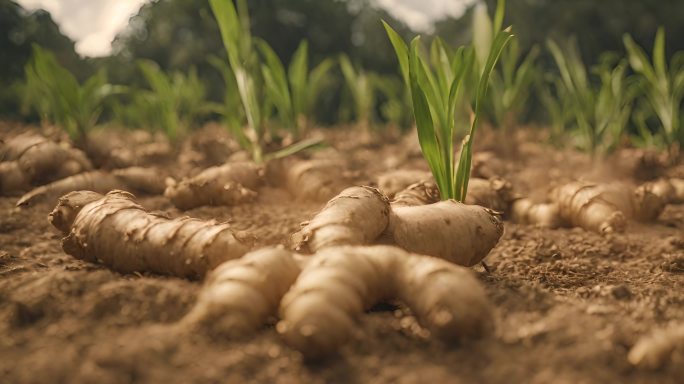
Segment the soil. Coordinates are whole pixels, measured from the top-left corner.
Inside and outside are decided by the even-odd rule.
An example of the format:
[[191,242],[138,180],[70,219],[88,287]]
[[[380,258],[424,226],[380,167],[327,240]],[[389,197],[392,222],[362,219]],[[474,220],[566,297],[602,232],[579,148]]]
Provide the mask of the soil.
[[[174,324],[188,312],[195,301],[201,282],[145,274],[121,275],[98,265],[77,260],[61,251],[59,233],[45,220],[52,207],[42,203],[26,209],[15,208],[16,197],[1,197],[0,204],[0,375],[2,383],[232,383],[255,382],[282,383],[375,382],[419,383],[517,382],[536,383],[682,383],[684,364],[669,364],[655,371],[637,369],[628,362],[627,355],[640,336],[684,319],[684,206],[669,206],[656,223],[630,225],[626,233],[604,236],[577,229],[547,229],[506,223],[505,235],[486,260],[490,270],[475,268],[496,309],[496,332],[483,339],[451,345],[425,336],[407,309],[397,303],[375,307],[359,320],[358,330],[336,357],[321,363],[308,363],[284,344],[271,323],[255,335],[241,340],[211,339],[203,334],[179,334]],[[233,207],[203,207],[183,212],[176,210],[164,196],[140,197],[141,204],[152,210],[231,222],[236,229],[254,233],[260,245],[287,244],[289,237],[323,205],[319,202],[299,202],[280,187],[262,188],[256,202]],[[554,183],[577,177],[632,180],[630,166],[605,160],[599,163],[584,155],[532,145],[520,145],[516,151],[498,149],[494,141],[484,140],[479,149],[508,154],[499,165],[522,194],[541,195]],[[325,133],[348,159],[357,184],[371,182],[382,170],[425,168],[413,138],[377,140],[382,143],[356,142],[353,133]],[[213,129],[200,134],[217,134]]]

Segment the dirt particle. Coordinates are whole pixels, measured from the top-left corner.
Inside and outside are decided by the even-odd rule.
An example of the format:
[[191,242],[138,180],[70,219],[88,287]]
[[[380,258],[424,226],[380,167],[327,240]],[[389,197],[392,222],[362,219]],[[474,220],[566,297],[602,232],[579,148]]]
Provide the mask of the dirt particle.
[[618,300],[626,300],[630,299],[633,295],[631,291],[627,286],[623,285],[619,285],[612,288],[611,292],[614,298]]
[[21,327],[30,325],[36,322],[41,319],[44,315],[43,311],[38,308],[31,306],[25,304],[20,302],[12,302],[11,317],[11,324],[16,327]]
[[678,256],[665,261],[661,265],[661,269],[666,272],[675,273],[684,273],[684,257]]

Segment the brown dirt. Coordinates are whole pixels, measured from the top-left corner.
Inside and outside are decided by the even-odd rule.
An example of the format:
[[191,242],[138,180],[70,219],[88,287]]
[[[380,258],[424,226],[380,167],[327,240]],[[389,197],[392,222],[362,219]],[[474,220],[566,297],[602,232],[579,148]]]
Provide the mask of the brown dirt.
[[[407,309],[400,306],[378,306],[360,320],[358,331],[337,356],[324,363],[308,364],[282,342],[271,324],[249,339],[237,341],[210,339],[202,335],[179,334],[174,325],[194,304],[200,283],[145,274],[121,275],[65,255],[60,247],[60,237],[45,219],[52,206],[40,205],[22,210],[14,207],[17,198],[0,198],[0,375],[3,383],[246,382],[422,382],[445,383],[477,382],[582,383],[676,383],[684,376],[684,366],[671,364],[658,371],[642,371],[628,364],[627,353],[640,336],[684,317],[684,206],[670,206],[655,224],[632,224],[626,233],[606,237],[576,229],[549,230],[506,223],[506,234],[487,259],[491,273],[475,268],[496,307],[497,331],[486,339],[459,344],[447,344],[423,336]],[[235,207],[204,207],[185,212],[176,211],[163,196],[139,199],[149,209],[232,222],[236,229],[255,233],[262,245],[284,243],[322,204],[296,202],[283,189],[265,188],[256,202]],[[550,184],[575,176],[624,177],[605,163],[598,174],[585,156],[534,149],[515,160],[509,177],[527,192],[536,193]],[[341,139],[335,144],[350,157],[359,182],[370,181],[379,171],[398,168],[425,168],[412,147],[399,140],[382,146],[358,146]]]

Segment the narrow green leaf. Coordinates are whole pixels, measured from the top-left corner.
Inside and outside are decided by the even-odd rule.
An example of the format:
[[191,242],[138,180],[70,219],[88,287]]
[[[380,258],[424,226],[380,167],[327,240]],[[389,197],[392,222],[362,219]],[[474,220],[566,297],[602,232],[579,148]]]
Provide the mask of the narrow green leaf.
[[409,86],[409,52],[408,48],[406,44],[399,34],[387,23],[383,20],[382,22],[387,34],[394,49],[399,62],[402,77],[407,86]]

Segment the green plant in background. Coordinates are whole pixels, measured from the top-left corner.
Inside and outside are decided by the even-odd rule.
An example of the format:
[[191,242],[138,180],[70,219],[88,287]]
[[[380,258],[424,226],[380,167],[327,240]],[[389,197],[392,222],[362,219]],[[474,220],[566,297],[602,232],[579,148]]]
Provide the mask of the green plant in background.
[[208,61],[221,75],[224,81],[225,86],[223,103],[218,103],[208,102],[207,107],[210,111],[219,114],[233,136],[239,143],[242,148],[250,148],[250,143],[243,132],[243,128],[246,118],[242,106],[235,76],[230,66],[225,59],[222,59],[217,56],[209,56]]
[[[483,111],[495,126],[505,129],[515,125],[520,117],[524,113],[531,93],[531,89],[536,80],[538,73],[535,62],[539,54],[539,49],[535,45],[523,59],[518,40],[514,37],[504,49],[499,60],[499,64],[492,73],[490,81],[490,87],[483,105]],[[476,51],[477,61],[480,68],[484,67],[492,42],[492,38],[502,26],[505,9],[505,0],[499,0],[497,4],[494,21],[490,19],[485,4],[481,3],[477,5],[473,14],[473,45]]]
[[355,122],[359,125],[364,132],[369,132],[373,124],[373,115],[375,104],[375,83],[373,79],[373,75],[360,68],[355,68],[346,54],[342,54],[339,59],[340,66],[346,85],[351,97]]
[[324,60],[309,72],[308,42],[302,40],[292,58],[286,74],[285,67],[269,44],[259,38],[257,45],[264,59],[262,66],[262,73],[264,80],[266,93],[268,97],[275,106],[281,122],[285,129],[291,133],[295,139],[299,139],[307,129],[320,92],[328,74],[335,62],[329,58]]
[[374,77],[375,84],[375,88],[382,97],[383,100],[380,103],[380,113],[383,119],[403,131],[411,127],[412,121],[412,116],[410,107],[410,92],[407,90],[403,81],[395,75],[378,75]]
[[298,142],[272,153],[264,154],[264,148],[267,142],[268,131],[265,125],[267,114],[267,105],[259,102],[261,95],[259,91],[263,89],[267,100],[275,105],[281,119],[286,125],[296,123],[292,126],[297,127],[298,112],[295,111],[295,103],[299,103],[302,97],[299,93],[305,83],[299,71],[303,64],[294,63],[293,69],[296,85],[297,101],[293,102],[293,94],[288,91],[288,84],[283,65],[267,44],[260,42],[256,43],[262,55],[266,56],[266,63],[261,63],[250,30],[249,16],[245,0],[237,0],[237,9],[231,0],[210,0],[210,5],[217,21],[232,73],[234,77],[247,125],[246,129],[234,131],[237,140],[251,155],[254,162],[261,163],[270,159],[284,157],[320,144],[320,140],[309,139]]
[[550,129],[550,139],[552,144],[557,147],[563,147],[565,143],[565,135],[568,127],[573,119],[572,102],[562,83],[562,80],[554,74],[545,74],[545,76],[538,78],[535,82],[535,86],[537,94],[549,121]]
[[574,117],[575,131],[578,146],[594,155],[598,153],[604,153],[615,148],[622,136],[628,121],[631,111],[631,106],[635,95],[626,76],[627,63],[613,55],[604,56],[599,65],[594,69],[600,80],[600,86],[597,90],[591,84],[587,70],[581,59],[576,41],[572,40],[563,48],[550,39],[547,44],[560,72],[560,80],[557,84],[559,88],[557,94],[568,99],[564,105],[569,105]]
[[59,64],[53,54],[34,44],[32,57],[25,68],[26,81],[25,94],[25,103],[35,108],[42,117],[55,124],[66,131],[74,142],[83,145],[91,128],[95,125],[102,111],[105,98],[112,94],[120,91],[120,89],[107,83],[106,73],[101,70],[80,85],[73,74]]
[[[642,48],[627,34],[622,38],[627,51],[630,65],[639,77],[640,88],[652,112],[660,122],[662,136],[667,146],[672,149],[675,144],[680,146],[684,145],[684,130],[681,126],[681,105],[684,94],[684,53],[680,52],[673,57],[668,68],[665,56],[665,29],[661,26],[656,33],[653,50],[651,63]],[[641,131],[644,135],[648,130],[644,130],[646,117],[642,115],[637,118],[637,126],[643,122]]]
[[486,99],[486,110],[496,126],[506,129],[516,125],[519,119],[525,112],[538,71],[535,64],[539,51],[538,47],[534,46],[522,60],[518,41],[514,38],[502,53],[499,70],[492,73],[488,95]]
[[152,91],[130,87],[125,90],[120,96],[109,100],[107,108],[111,109],[111,114],[114,121],[122,127],[129,128],[135,128],[148,130],[155,129],[163,129],[159,124],[160,117],[155,104],[155,98]]
[[143,97],[147,100],[146,104],[152,107],[157,114],[158,125],[171,140],[175,140],[186,132],[204,112],[203,108],[205,101],[205,88],[198,76],[196,71],[193,67],[187,75],[181,72],[175,72],[168,74],[162,71],[156,63],[148,60],[140,60],[138,64],[152,91],[139,91],[144,93]]
[[263,148],[265,144],[265,128],[262,121],[262,107],[258,101],[258,90],[257,86],[258,76],[254,73],[260,69],[256,52],[254,51],[246,2],[242,0],[237,0],[237,11],[231,0],[210,0],[210,5],[219,26],[224,46],[226,50],[230,67],[235,78],[243,109],[247,122],[247,129],[240,132],[240,136],[236,139],[241,143],[250,143],[247,149],[251,154],[253,159],[257,162],[263,162]]
[[[478,123],[482,103],[486,94],[490,75],[502,51],[512,37],[508,30],[498,32],[493,40],[482,69],[473,75],[474,51],[463,46],[454,51],[449,48],[440,40],[436,39],[431,48],[432,68],[420,52],[420,42],[419,37],[414,38],[409,47],[403,40],[388,24],[384,23],[386,31],[398,57],[402,76],[409,81],[413,107],[421,149],[439,188],[441,199],[465,200],[470,174],[472,155],[472,142]],[[460,115],[464,114],[461,106],[466,105],[470,107],[470,96],[475,93],[475,100],[472,108],[468,132],[463,141],[460,157],[457,164],[455,159],[454,142]],[[467,90],[471,77],[478,77],[476,90]]]

